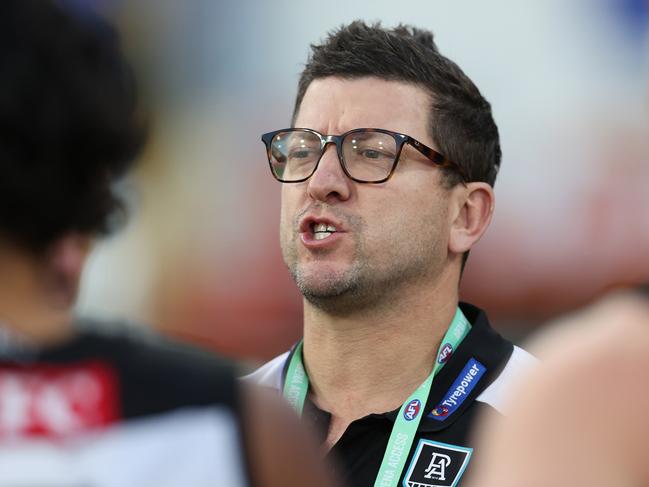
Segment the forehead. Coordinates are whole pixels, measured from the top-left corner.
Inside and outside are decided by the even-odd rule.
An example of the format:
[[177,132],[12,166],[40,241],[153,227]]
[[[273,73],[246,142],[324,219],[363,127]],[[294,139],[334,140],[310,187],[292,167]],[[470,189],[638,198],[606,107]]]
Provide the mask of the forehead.
[[410,135],[423,141],[427,139],[431,100],[427,92],[421,87],[411,83],[384,80],[372,77],[345,79],[337,77],[328,77],[314,80],[306,90],[295,121],[295,126],[309,128],[328,134],[339,134],[355,128],[382,128]]

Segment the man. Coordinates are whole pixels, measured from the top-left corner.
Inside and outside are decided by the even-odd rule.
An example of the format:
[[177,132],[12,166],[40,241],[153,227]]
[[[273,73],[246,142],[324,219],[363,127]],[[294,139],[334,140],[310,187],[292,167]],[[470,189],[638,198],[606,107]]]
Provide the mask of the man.
[[467,254],[488,228],[494,205],[493,186],[501,158],[497,129],[488,103],[459,67],[438,52],[430,32],[404,26],[390,29],[357,21],[332,33],[323,44],[315,46],[299,81],[291,128],[263,135],[273,176],[282,182],[280,237],[284,259],[304,298],[304,338],[298,345],[249,376],[251,380],[281,389],[298,411],[321,431],[323,448],[343,463],[344,474],[352,485],[455,486],[459,482],[474,453],[469,435],[478,411],[499,409],[500,395],[514,372],[531,361],[528,355],[493,332],[483,311],[468,304],[458,304],[458,285]]
[[623,487],[639,487],[649,485],[649,465],[646,459],[646,433],[649,429],[649,389],[644,373],[649,367],[649,285],[641,289],[613,293],[580,313],[563,320],[535,341],[534,350],[542,360],[542,365],[529,376],[512,402],[507,421],[492,420],[484,437],[489,439],[487,452],[473,473],[471,485],[478,487],[494,487],[577,486],[601,487],[612,485]]
[[85,261],[96,237],[108,232],[122,207],[111,186],[130,167],[144,140],[144,132],[130,70],[124,61],[114,32],[101,20],[85,10],[72,11],[47,0],[4,0],[0,7],[0,485],[186,486],[191,485],[251,485],[277,486],[330,485],[290,410],[258,390],[239,387],[232,367],[209,355],[158,340],[138,338],[113,324],[110,333],[80,326],[72,311]]

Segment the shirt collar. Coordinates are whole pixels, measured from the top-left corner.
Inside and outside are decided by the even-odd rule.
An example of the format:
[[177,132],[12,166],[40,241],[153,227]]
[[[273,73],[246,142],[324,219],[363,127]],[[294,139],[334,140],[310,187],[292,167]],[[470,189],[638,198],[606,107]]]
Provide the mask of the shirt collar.
[[[513,351],[513,345],[502,337],[492,328],[484,311],[467,303],[460,303],[460,308],[471,324],[471,329],[465,338],[454,352],[449,360],[434,379],[418,430],[424,432],[440,431],[451,426],[499,374]],[[438,406],[456,390],[456,386],[461,383],[473,364],[481,372],[473,377],[474,382],[464,389],[470,391],[456,400],[457,406],[446,416],[433,419],[432,413]],[[394,422],[399,410],[387,413]]]
[[[471,304],[460,302],[460,308],[471,324],[470,331],[434,379],[425,407],[422,412],[423,416],[417,431],[426,432],[435,432],[450,427],[499,374],[513,351],[513,345],[496,332],[491,326],[485,312]],[[471,364],[475,360],[484,370],[468,394],[461,398],[461,404],[440,421],[429,416],[452,391],[456,380],[462,380],[467,364]],[[326,428],[330,419],[330,413],[321,410],[314,405],[307,395],[304,411],[305,418],[315,419],[319,425]],[[383,417],[394,422],[401,409],[400,408],[380,414],[372,414],[359,420]],[[282,371],[282,385],[285,379],[288,365],[295,350],[295,345],[291,350]]]

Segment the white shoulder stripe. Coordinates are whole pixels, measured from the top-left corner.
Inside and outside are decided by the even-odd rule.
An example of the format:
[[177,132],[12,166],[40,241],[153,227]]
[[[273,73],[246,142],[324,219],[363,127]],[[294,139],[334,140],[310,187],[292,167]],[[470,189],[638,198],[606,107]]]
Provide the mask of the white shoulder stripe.
[[504,368],[499,376],[478,396],[476,400],[487,404],[493,407],[501,414],[506,414],[506,409],[507,401],[512,392],[512,387],[534,367],[538,364],[538,359],[526,351],[515,345],[513,352]]
[[[514,346],[512,354],[499,376],[478,396],[476,400],[490,405],[502,414],[504,414],[507,396],[511,391],[512,385],[538,363],[538,359],[518,346]],[[271,360],[250,374],[241,378],[256,384],[281,390],[282,386],[281,381],[283,368],[290,352],[285,353]]]
[[20,438],[15,441],[0,441],[0,486],[53,486],[90,485],[100,487],[116,487],[153,485],[161,487],[226,485],[230,487],[242,487],[247,485],[236,418],[230,410],[220,407],[181,408],[175,411],[123,422],[106,429],[81,433],[54,441],[48,438]]
[[284,366],[290,352],[285,352],[285,353],[271,360],[253,372],[241,378],[243,380],[260,385],[273,388],[278,390],[282,389],[281,379]]

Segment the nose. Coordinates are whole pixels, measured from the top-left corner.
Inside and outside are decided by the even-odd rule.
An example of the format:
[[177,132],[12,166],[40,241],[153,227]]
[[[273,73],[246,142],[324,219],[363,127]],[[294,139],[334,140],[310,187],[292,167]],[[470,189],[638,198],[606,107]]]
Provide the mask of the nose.
[[333,203],[347,200],[351,195],[353,181],[347,177],[343,170],[334,144],[328,144],[319,162],[316,170],[307,182],[307,193],[315,200],[328,203]]

